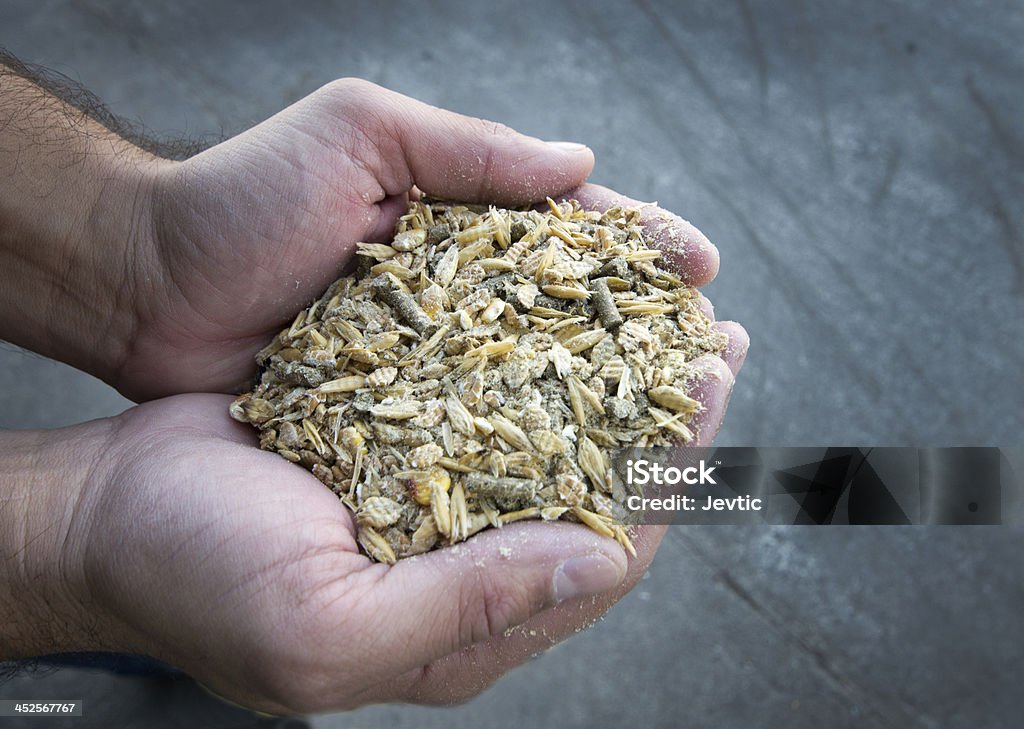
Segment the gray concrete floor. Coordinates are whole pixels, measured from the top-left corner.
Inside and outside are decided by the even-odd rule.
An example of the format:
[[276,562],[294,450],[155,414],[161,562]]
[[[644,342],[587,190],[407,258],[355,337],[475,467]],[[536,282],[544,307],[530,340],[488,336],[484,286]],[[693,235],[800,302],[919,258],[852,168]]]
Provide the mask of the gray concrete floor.
[[[1021,445],[1024,296],[1024,94],[1024,12],[1019,2],[806,2],[462,3],[156,3],[77,1],[0,4],[0,42],[22,58],[62,70],[96,92],[116,111],[167,135],[230,134],[257,122],[334,77],[356,75],[450,109],[502,121],[538,137],[586,141],[598,155],[594,180],[675,210],[701,227],[722,250],[722,274],[707,290],[720,316],[744,322],[754,343],[719,441],[722,445]],[[747,529],[722,527],[673,530],[646,580],[598,626],[527,665],[467,706],[447,710],[386,706],[314,719],[315,726],[569,726],[1012,727],[1021,714],[1022,534],[1008,529]],[[0,351],[0,427],[52,427],[117,412],[130,404],[101,383],[65,367],[7,347]],[[108,704],[122,726],[241,726],[243,719],[204,699],[141,681],[66,671],[40,678],[23,677],[0,687],[0,696],[46,695],[76,686]],[[107,724],[113,713],[73,724]]]

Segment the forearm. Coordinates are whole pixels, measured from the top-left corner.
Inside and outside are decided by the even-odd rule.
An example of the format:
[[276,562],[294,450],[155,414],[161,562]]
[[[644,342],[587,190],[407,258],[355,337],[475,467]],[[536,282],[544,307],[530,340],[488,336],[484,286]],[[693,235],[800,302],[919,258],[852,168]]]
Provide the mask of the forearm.
[[71,650],[100,648],[101,613],[92,608],[83,565],[91,478],[104,469],[102,462],[110,429],[109,421],[98,421],[57,431],[0,432],[0,617],[0,661]]
[[113,133],[81,111],[54,96],[0,63],[0,258],[4,284],[0,289],[0,338],[107,378],[116,369],[130,342],[134,324],[131,300],[139,262],[138,240],[148,235],[148,172],[159,160]]

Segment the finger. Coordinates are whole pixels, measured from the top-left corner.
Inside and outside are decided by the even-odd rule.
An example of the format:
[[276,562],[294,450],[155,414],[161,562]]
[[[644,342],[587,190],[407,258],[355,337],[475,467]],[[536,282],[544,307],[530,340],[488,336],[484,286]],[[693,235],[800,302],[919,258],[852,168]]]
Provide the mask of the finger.
[[647,235],[655,247],[662,251],[667,262],[686,283],[693,286],[702,286],[713,280],[719,270],[719,254],[717,249],[695,226],[676,215],[662,209],[651,203],[646,203],[623,196],[605,187],[588,183],[567,193],[562,197],[576,199],[586,209],[603,211],[615,206],[641,207],[641,222]]
[[617,543],[576,524],[519,523],[488,531],[454,547],[403,560],[389,569],[359,605],[379,628],[370,633],[377,637],[373,650],[387,656],[400,656],[405,670],[424,665],[476,643],[495,637],[555,604],[609,591],[621,584],[628,568],[625,553]]
[[749,347],[749,336],[746,331],[739,323],[731,321],[723,321],[714,323],[713,329],[725,333],[728,337],[728,342],[720,356],[725,362],[734,376],[741,370]]
[[428,665],[409,672],[390,683],[382,686],[376,700],[400,700],[430,704],[449,704],[461,702],[483,691],[510,670],[567,638],[591,626],[643,578],[666,530],[665,526],[645,526],[634,529],[631,536],[638,557],[630,558],[625,580],[615,589],[588,598],[563,602],[536,615],[525,623],[496,637],[453,653]]
[[689,363],[697,373],[690,380],[687,388],[689,396],[701,402],[701,409],[693,415],[687,426],[694,435],[694,440],[687,445],[696,447],[709,445],[720,429],[734,384],[734,376],[728,364],[720,357],[713,355],[703,355]]
[[446,111],[358,79],[342,79],[326,86],[325,92],[338,119],[356,133],[345,146],[360,166],[372,173],[387,195],[405,192],[414,184],[428,195],[469,202],[489,202],[502,205],[520,205],[561,194],[583,183],[594,165],[593,152],[581,144],[549,143],[519,133],[503,125]]
[[700,293],[698,293],[697,304],[700,309],[711,321],[715,321],[715,313],[713,304],[707,297]]

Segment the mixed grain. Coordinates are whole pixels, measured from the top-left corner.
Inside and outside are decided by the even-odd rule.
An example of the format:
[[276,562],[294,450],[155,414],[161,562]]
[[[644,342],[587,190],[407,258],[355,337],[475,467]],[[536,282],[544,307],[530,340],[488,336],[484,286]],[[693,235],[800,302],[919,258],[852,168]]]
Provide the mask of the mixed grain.
[[254,390],[231,403],[230,415],[261,430],[260,446],[308,469],[354,511],[359,544],[372,559],[387,563],[461,541],[483,530],[525,519],[565,519],[581,523],[633,550],[625,525],[625,490],[612,476],[611,452],[620,447],[668,445],[693,440],[687,424],[702,405],[688,394],[697,356],[721,352],[726,342],[700,308],[697,292],[658,264],[661,254],[646,243],[638,209],[617,207],[603,212],[584,211],[575,201],[549,202],[544,210],[511,210],[429,201],[412,203],[390,244],[359,243],[357,272],[340,279],[256,356],[261,372]]

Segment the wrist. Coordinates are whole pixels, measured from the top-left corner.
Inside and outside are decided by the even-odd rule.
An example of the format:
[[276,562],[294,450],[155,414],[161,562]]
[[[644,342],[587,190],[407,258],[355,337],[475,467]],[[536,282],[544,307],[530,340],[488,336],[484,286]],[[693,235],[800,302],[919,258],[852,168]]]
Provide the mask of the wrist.
[[83,287],[72,303],[78,310],[70,317],[65,305],[51,306],[49,325],[57,340],[72,343],[74,355],[66,354],[59,358],[98,377],[121,390],[120,373],[129,357],[140,326],[139,308],[146,296],[147,283],[159,278],[153,228],[153,206],[155,183],[159,169],[176,163],[152,157],[133,147],[103,160],[101,169],[96,170],[96,190],[79,237],[82,245],[69,247],[68,254],[72,259],[80,259],[82,276],[65,275]]
[[84,563],[92,505],[105,468],[104,459],[112,429],[111,421],[105,420],[55,431],[11,431],[0,434],[0,528],[0,615],[0,661],[60,652],[109,649],[109,623],[91,598]]
[[106,379],[115,371],[131,340],[136,319],[134,309],[136,281],[144,280],[145,253],[152,229],[150,212],[153,169],[163,163],[22,78],[0,70],[0,124],[5,130],[0,142],[0,167],[6,179],[0,189],[0,263],[8,285],[0,289],[0,338],[62,361]]

